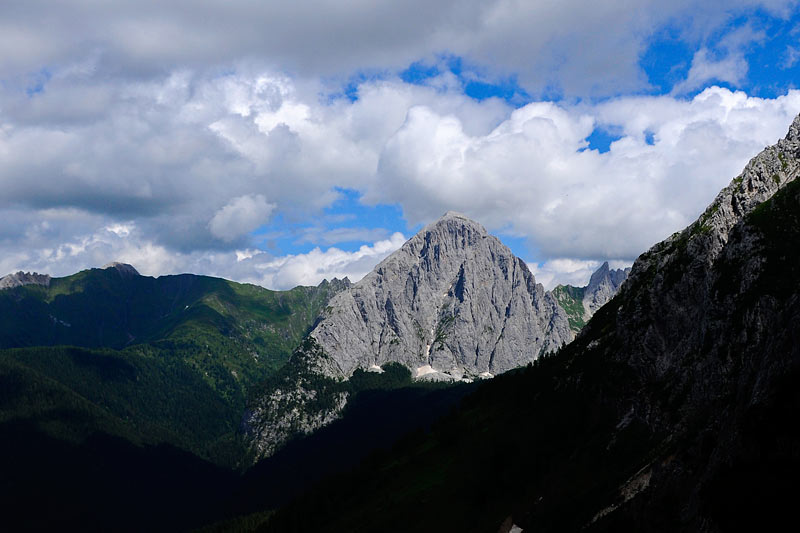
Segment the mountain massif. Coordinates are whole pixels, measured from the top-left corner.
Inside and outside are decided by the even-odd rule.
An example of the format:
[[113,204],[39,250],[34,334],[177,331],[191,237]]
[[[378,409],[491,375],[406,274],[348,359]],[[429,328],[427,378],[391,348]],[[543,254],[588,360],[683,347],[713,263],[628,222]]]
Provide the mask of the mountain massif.
[[[478,224],[458,214],[450,213],[415,236],[353,287],[347,279],[280,292],[214,278],[186,274],[154,278],[140,275],[132,265],[115,263],[62,278],[23,271],[0,278],[0,347],[5,365],[16,365],[8,380],[26,382],[25,391],[41,381],[54,380],[60,392],[50,391],[46,402],[36,393],[26,400],[11,394],[1,420],[28,420],[38,424],[73,393],[89,401],[76,408],[89,422],[79,436],[102,430],[135,442],[167,442],[223,465],[248,465],[255,458],[270,455],[292,438],[309,433],[339,418],[349,399],[362,389],[364,371],[382,373],[387,364],[398,363],[410,369],[412,379],[458,381],[486,378],[521,365],[568,342],[574,335],[564,310],[535,280],[525,264]],[[73,434],[70,424],[56,423],[55,434]],[[372,377],[365,382],[395,383],[391,377]],[[112,385],[109,380],[118,374],[130,377]]]
[[351,391],[338,382],[350,379],[355,371],[382,372],[382,366],[393,362],[406,366],[417,380],[452,382],[487,378],[530,363],[543,354],[553,352],[572,340],[585,319],[614,295],[627,275],[626,271],[610,271],[607,262],[593,275],[588,287],[558,287],[565,295],[581,293],[578,321],[573,318],[575,302],[544,290],[523,261],[476,222],[451,211],[416,234],[357,283],[333,297],[302,347],[296,351],[286,368],[259,399],[254,400],[245,417],[246,432],[258,456],[268,456],[295,435],[309,433],[335,420],[346,406]]

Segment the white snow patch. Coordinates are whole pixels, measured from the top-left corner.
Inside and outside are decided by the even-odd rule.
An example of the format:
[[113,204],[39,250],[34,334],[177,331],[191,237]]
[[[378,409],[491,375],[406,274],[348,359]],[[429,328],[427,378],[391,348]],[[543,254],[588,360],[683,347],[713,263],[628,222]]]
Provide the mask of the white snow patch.
[[479,374],[478,377],[482,379],[489,379],[494,377],[495,376],[491,373],[487,371]]
[[384,371],[380,366],[373,364],[367,370],[368,372],[383,373],[384,373]]
[[438,373],[438,371],[432,368],[431,365],[424,365],[417,368],[415,372],[415,377],[418,378],[429,374]]

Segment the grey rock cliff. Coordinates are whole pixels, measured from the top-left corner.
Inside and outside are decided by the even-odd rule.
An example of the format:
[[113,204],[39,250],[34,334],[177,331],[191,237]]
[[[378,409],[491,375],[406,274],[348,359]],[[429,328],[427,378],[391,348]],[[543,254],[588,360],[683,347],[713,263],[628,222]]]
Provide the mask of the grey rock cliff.
[[49,275],[19,271],[0,278],[0,290],[5,289],[13,288],[26,285],[34,285],[49,286],[51,279]]
[[478,224],[459,214],[450,212],[421,231],[381,263],[363,279],[332,299],[323,318],[311,333],[335,365],[328,370],[331,376],[349,377],[355,369],[396,362],[406,365],[420,377],[426,374],[447,379],[459,379],[487,373],[495,375],[527,363],[542,353],[553,351],[572,339],[565,313],[535,279],[523,261],[513,255],[509,249]]
[[628,278],[631,268],[610,270],[608,262],[604,262],[601,266],[591,277],[589,283],[584,289],[584,294],[582,302],[585,310],[585,316],[587,320],[601,307],[611,300],[618,291],[623,282]]

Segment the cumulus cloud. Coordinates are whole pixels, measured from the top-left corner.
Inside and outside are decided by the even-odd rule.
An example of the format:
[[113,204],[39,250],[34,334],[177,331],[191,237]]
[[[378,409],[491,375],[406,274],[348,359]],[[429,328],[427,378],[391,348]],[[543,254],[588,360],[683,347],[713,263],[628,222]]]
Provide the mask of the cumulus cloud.
[[568,95],[605,94],[646,87],[647,81],[639,66],[639,59],[653,33],[665,25],[680,22],[687,40],[706,35],[738,15],[759,8],[781,16],[795,3],[791,0],[729,0],[723,10],[717,4],[680,0],[665,3],[657,0],[528,2],[513,0],[419,0],[339,3],[317,0],[278,3],[237,0],[221,2],[122,0],[112,3],[66,1],[46,4],[27,0],[7,0],[0,9],[0,56],[4,57],[0,78],[29,75],[47,66],[79,62],[76,58],[96,57],[98,69],[131,77],[148,76],[183,65],[193,69],[201,65],[226,65],[244,58],[263,57],[272,68],[308,77],[342,78],[360,70],[405,68],[409,63],[444,53],[459,55],[501,76],[512,74],[533,94],[556,89]]
[[[664,237],[690,223],[753,155],[782,136],[800,108],[800,91],[771,100],[747,97],[744,93],[711,87],[689,101],[666,97],[642,97],[622,98],[593,106],[567,106],[538,102],[513,111],[506,120],[485,135],[468,135],[456,116],[440,113],[421,105],[410,110],[403,126],[388,140],[381,154],[376,184],[368,189],[365,200],[377,202],[399,201],[410,223],[430,221],[448,208],[464,212],[496,230],[505,228],[529,237],[531,244],[547,257],[631,259]],[[620,130],[622,135],[605,154],[587,148],[586,137],[598,126]]]
[[259,279],[263,284],[280,288],[287,288],[301,284],[317,284],[324,279],[349,277],[351,281],[357,281],[373,269],[377,263],[394,251],[400,248],[407,238],[397,231],[388,239],[376,242],[372,245],[364,245],[354,252],[347,252],[334,247],[329,248],[325,251],[316,248],[305,254],[289,255],[269,262],[256,264],[255,267],[261,274]]
[[[268,70],[246,65],[224,75],[180,70],[144,84],[104,86],[108,107],[101,111],[78,108],[67,117],[27,111],[45,96],[68,107],[74,93],[47,92],[12,101],[20,105],[0,108],[0,248],[4,270],[38,268],[55,274],[119,259],[110,252],[123,250],[135,259],[153,253],[152,263],[173,272],[175,268],[267,283],[311,282],[318,278],[308,260],[332,258],[323,249],[284,263],[304,276],[254,274],[255,261],[282,261],[261,250],[249,232],[277,214],[294,221],[310,220],[333,203],[342,187],[361,192],[363,203],[399,205],[410,228],[431,221],[450,209],[465,212],[491,229],[527,238],[537,263],[555,258],[586,261],[631,260],[654,243],[691,222],[754,154],[783,135],[800,107],[800,91],[772,99],[760,99],[722,88],[709,88],[691,99],[670,96],[621,97],[596,104],[538,101],[516,109],[495,98],[477,102],[456,88],[411,85],[396,79],[363,82],[357,88],[359,99],[319,100],[319,84],[305,85]],[[353,240],[373,243],[387,238],[380,228],[312,227],[299,232],[298,242],[326,247]],[[621,135],[604,154],[588,148],[587,137],[597,128],[618,131]],[[53,83],[80,84],[87,71],[78,69]],[[125,240],[127,248],[108,246],[108,235]],[[375,264],[379,255],[365,254],[359,265]],[[236,260],[236,251],[257,250],[251,257]],[[77,237],[101,234],[105,237],[84,242]]]
[[[338,199],[337,188],[359,189],[372,180],[382,145],[402,124],[408,107],[421,103],[445,113],[458,113],[467,131],[481,134],[503,119],[508,107],[495,100],[478,103],[462,94],[441,92],[435,88],[408,85],[396,80],[366,83],[359,88],[359,101],[319,102],[319,84],[295,82],[278,73],[244,65],[229,73],[180,70],[144,83],[113,82],[89,70],[75,69],[54,73],[45,91],[28,96],[0,85],[0,192],[0,209],[22,206],[29,209],[74,208],[94,215],[136,220],[156,243],[185,252],[200,248],[242,247],[252,243],[223,228],[221,223],[246,207],[230,204],[261,195],[281,213],[294,219],[307,219]],[[84,105],[79,101],[99,91],[105,96],[97,107]]]
[[215,213],[209,224],[209,229],[214,236],[224,241],[229,242],[250,232],[257,228],[265,222],[275,208],[275,204],[269,203],[263,195],[246,195],[235,198]]
[[718,60],[714,59],[710,51],[706,48],[702,48],[694,54],[691,66],[686,79],[678,84],[673,89],[673,93],[680,94],[692,91],[702,87],[710,81],[724,82],[737,85],[745,78],[748,70],[748,64],[742,53],[730,53]]

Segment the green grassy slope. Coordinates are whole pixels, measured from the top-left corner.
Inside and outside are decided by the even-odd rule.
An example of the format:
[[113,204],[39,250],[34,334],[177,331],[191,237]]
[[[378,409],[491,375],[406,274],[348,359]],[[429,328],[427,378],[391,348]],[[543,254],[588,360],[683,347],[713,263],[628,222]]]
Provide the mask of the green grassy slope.
[[567,314],[570,327],[576,333],[580,331],[586,324],[586,312],[583,305],[584,291],[585,287],[576,287],[569,285],[558,285],[553,289],[552,293],[561,307],[564,309]]

